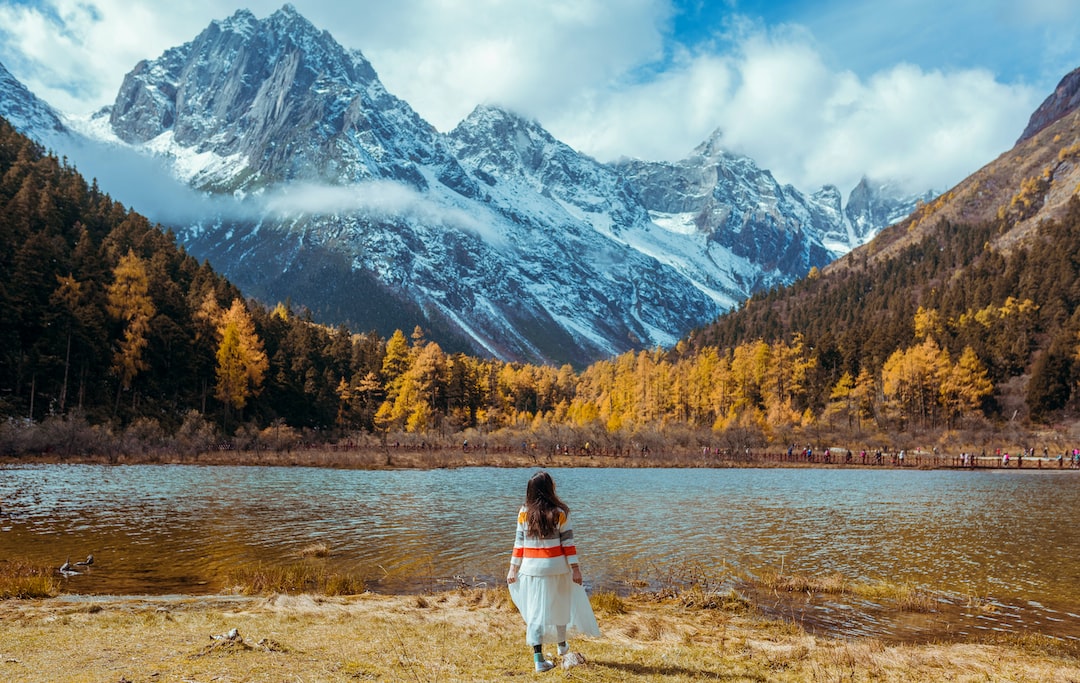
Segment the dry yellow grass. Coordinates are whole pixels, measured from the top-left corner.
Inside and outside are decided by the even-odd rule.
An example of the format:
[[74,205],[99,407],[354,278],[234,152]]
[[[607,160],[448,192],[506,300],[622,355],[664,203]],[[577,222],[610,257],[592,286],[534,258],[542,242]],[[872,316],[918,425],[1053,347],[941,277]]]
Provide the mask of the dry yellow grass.
[[[0,681],[129,681],[404,681],[429,682],[533,680],[531,657],[524,643],[523,627],[504,590],[470,590],[420,596],[293,596],[118,600],[9,600],[0,602]],[[552,680],[611,682],[720,680],[725,681],[1080,681],[1080,662],[1073,651],[1040,638],[1013,639],[994,644],[888,645],[875,640],[844,641],[808,635],[790,624],[764,620],[749,611],[687,608],[677,600],[640,597],[621,598],[598,612],[603,638],[574,640],[571,645],[588,659],[584,666],[542,674]],[[236,628],[240,640],[211,639]]]
[[59,591],[59,582],[53,568],[16,558],[0,560],[0,599],[15,598],[38,598],[55,596]]
[[314,593],[322,595],[344,595],[360,593],[366,590],[365,582],[358,576],[331,571],[327,567],[311,562],[303,561],[284,566],[256,565],[238,567],[227,573],[226,583],[233,592],[248,595],[257,595],[271,593]]
[[938,606],[939,599],[933,592],[908,583],[851,581],[841,574],[836,573],[820,576],[765,571],[747,582],[760,589],[779,592],[819,593],[837,595],[851,594],[877,601],[903,612],[913,612],[930,613]]

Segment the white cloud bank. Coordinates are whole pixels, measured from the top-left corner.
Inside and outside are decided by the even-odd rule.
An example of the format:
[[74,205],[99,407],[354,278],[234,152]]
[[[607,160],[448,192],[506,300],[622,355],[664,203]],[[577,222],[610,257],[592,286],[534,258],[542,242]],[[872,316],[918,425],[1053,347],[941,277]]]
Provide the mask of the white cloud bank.
[[830,71],[807,40],[758,33],[744,37],[731,55],[698,54],[682,56],[672,68],[654,80],[617,91],[601,91],[584,94],[575,110],[555,116],[548,124],[552,131],[574,146],[605,160],[622,154],[646,159],[679,159],[719,127],[725,147],[749,156],[784,182],[812,192],[825,183],[835,183],[846,192],[864,175],[901,182],[914,191],[927,188],[946,189],[1012,146],[1041,96],[1030,87],[1000,84],[987,70],[928,71],[903,63],[863,80],[850,71]]
[[[449,130],[479,103],[501,104],[536,119],[572,146],[605,161],[622,156],[668,160],[682,158],[717,128],[727,146],[773,171],[777,178],[809,192],[833,182],[846,192],[862,175],[899,180],[914,189],[945,189],[1010,147],[1045,92],[1023,83],[1002,83],[989,69],[924,68],[900,61],[867,74],[829,64],[818,38],[801,26],[762,26],[733,17],[715,30],[716,42],[685,46],[670,31],[677,8],[668,0],[404,0],[400,2],[293,0],[298,11],[347,47],[362,50],[389,89],[441,130]],[[0,0],[0,60],[35,92],[65,112],[84,112],[111,102],[125,73],[140,59],[157,57],[166,49],[190,40],[211,22],[233,12],[214,0],[164,4],[151,0],[41,0],[34,5]],[[281,0],[251,0],[243,4],[261,18],[280,8]],[[1039,0],[1048,17],[1060,2]]]

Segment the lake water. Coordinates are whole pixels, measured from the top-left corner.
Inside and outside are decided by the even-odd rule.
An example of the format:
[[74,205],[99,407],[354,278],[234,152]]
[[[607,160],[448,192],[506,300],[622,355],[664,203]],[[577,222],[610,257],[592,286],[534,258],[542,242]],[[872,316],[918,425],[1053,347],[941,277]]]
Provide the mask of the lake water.
[[[625,590],[628,585],[661,584],[702,576],[744,589],[735,578],[767,569],[816,575],[838,572],[853,580],[911,583],[943,595],[939,610],[931,614],[898,614],[870,601],[852,598],[752,594],[759,608],[833,634],[923,640],[987,632],[1035,631],[1065,638],[1080,638],[1080,528],[1072,518],[1080,511],[1080,471],[948,471],[824,469],[582,469],[551,470],[561,496],[569,504],[587,587],[591,590]],[[0,560],[15,557],[54,564],[95,555],[90,571],[64,579],[66,592],[85,594],[208,594],[224,590],[224,574],[239,565],[296,563],[304,548],[320,541],[330,546],[329,567],[363,576],[371,589],[383,592],[424,591],[460,585],[501,585],[508,562],[517,513],[531,469],[478,468],[420,471],[371,471],[304,468],[55,465],[0,467]]]

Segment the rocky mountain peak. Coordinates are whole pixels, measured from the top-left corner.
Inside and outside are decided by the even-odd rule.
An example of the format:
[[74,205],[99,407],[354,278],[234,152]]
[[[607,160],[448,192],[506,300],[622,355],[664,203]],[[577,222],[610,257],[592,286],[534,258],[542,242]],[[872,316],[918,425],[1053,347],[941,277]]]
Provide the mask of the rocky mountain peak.
[[494,142],[498,145],[511,145],[518,154],[532,147],[539,141],[547,142],[554,140],[540,124],[511,111],[492,105],[479,105],[448,135],[454,140],[463,145],[472,145],[481,142],[487,146]]
[[518,174],[533,175],[540,173],[552,152],[566,146],[556,140],[538,123],[501,108],[487,105],[483,105],[475,108],[448,136],[457,156],[470,159],[474,166],[484,172],[498,177]]
[[258,20],[250,10],[244,9],[238,9],[234,14],[223,20],[211,22],[211,26],[219,26],[224,31],[241,33],[244,32],[250,32],[258,25]]
[[829,184],[822,187],[811,195],[812,201],[840,215],[843,203],[843,197],[841,192],[837,186]]
[[728,154],[723,145],[722,139],[723,137],[722,129],[717,128],[699,145],[693,151],[693,155],[708,158],[716,158]]
[[4,65],[0,63],[0,116],[6,119],[19,131],[40,143],[58,134],[65,134],[67,129],[57,113],[48,105],[33,94],[7,70]]
[[863,177],[850,194],[844,212],[851,226],[856,243],[865,242],[883,227],[899,221],[911,214],[919,201],[928,201],[934,197],[934,192],[913,195],[892,183],[877,181]]
[[358,51],[345,49],[326,31],[320,31],[289,4],[261,21],[245,9],[210,25],[191,42],[169,50],[156,60],[140,62],[126,77],[110,113],[110,125],[119,138],[133,144],[150,144],[173,159],[199,159],[179,171],[184,180],[198,186],[226,190],[296,179],[336,183],[383,177],[403,181],[421,190],[427,184],[415,165],[447,154],[438,152],[437,132],[405,104],[387,93],[369,62]]
[[1054,122],[1080,107],[1080,67],[1065,76],[1060,82],[1053,93],[1049,96],[1032,115],[1027,126],[1018,140],[1018,144],[1032,137]]

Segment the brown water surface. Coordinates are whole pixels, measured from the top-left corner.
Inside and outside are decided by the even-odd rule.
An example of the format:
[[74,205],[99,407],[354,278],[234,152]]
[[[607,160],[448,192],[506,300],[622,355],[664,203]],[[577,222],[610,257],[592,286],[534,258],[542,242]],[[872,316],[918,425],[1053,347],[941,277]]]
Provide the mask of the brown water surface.
[[[851,596],[750,594],[761,609],[833,634],[925,641],[983,633],[1033,631],[1066,638],[1080,637],[1080,532],[1071,517],[1080,507],[1080,471],[942,471],[795,469],[572,469],[553,471],[560,495],[569,503],[588,588],[623,590],[629,585],[660,585],[701,579],[746,589],[738,579],[766,569],[817,575],[839,572],[850,580],[910,583],[934,592],[940,605],[931,613],[899,613],[884,604]],[[94,553],[94,565],[64,579],[64,591],[83,594],[210,594],[225,590],[224,575],[237,566],[298,562],[304,548],[320,541],[332,550],[325,562],[331,569],[360,574],[375,591],[423,591],[456,585],[500,585],[508,561],[516,515],[531,470],[483,468],[446,470],[376,471],[251,467],[44,465],[0,468],[0,559],[18,557],[55,565]]]

